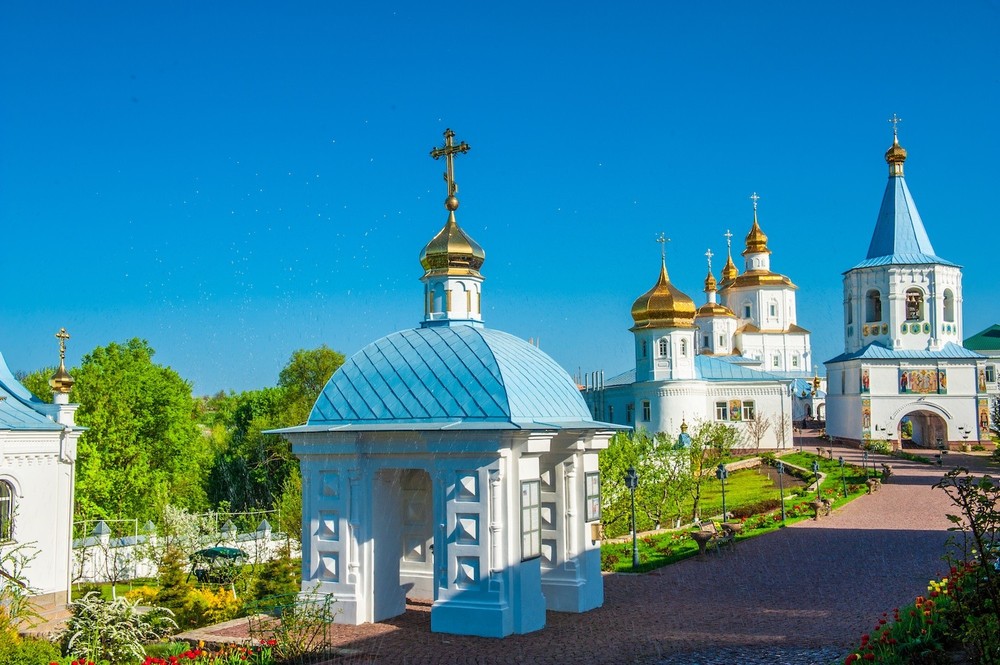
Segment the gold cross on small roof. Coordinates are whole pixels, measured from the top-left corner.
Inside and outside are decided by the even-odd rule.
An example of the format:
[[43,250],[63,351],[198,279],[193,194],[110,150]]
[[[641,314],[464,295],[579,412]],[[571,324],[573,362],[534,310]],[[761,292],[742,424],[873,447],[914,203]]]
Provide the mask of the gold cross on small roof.
[[665,237],[665,235],[662,231],[656,239],[656,243],[657,242],[661,244],[661,259],[665,261],[665,249],[666,243],[670,242],[671,240]]
[[902,119],[898,117],[894,112],[892,117],[887,121],[893,125],[894,138],[897,138],[898,123],[902,121]]
[[435,148],[430,151],[430,156],[436,160],[443,156],[446,160],[446,172],[444,175],[447,185],[448,191],[447,196],[451,197],[456,195],[458,190],[454,175],[454,165],[453,161],[454,155],[469,152],[470,146],[464,141],[455,146],[453,140],[455,134],[450,128],[444,131],[445,144],[443,147]]
[[65,343],[70,337],[65,328],[61,328],[59,332],[54,335],[59,340],[60,358],[64,360],[65,356],[66,345]]

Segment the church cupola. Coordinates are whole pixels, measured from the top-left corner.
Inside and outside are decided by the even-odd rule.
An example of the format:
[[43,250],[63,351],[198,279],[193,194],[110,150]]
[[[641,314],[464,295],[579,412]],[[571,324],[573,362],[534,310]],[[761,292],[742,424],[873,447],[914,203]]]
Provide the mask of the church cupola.
[[732,281],[735,280],[739,273],[733,261],[731,251],[731,240],[733,235],[730,230],[727,229],[725,235],[727,242],[727,261],[722,271],[722,282],[723,286]]
[[893,144],[885,154],[885,159],[889,167],[889,173],[890,177],[903,176],[903,165],[907,157],[907,151],[898,143],[898,130],[897,126],[900,119],[894,115],[890,121],[893,125]]
[[60,361],[59,366],[48,382],[55,396],[63,395],[64,396],[68,395],[74,385],[75,381],[68,372],[65,366],[65,354],[66,348],[65,341],[71,337],[66,331],[65,328],[61,328],[59,332],[54,336],[59,339]]
[[[648,291],[635,300],[631,312],[635,324],[633,330],[647,328],[660,328],[693,327],[696,310],[694,301],[670,282],[665,262],[665,251],[661,257],[661,271],[656,284]],[[668,241],[662,235],[658,240],[662,244]]]
[[764,271],[770,270],[769,259],[770,251],[767,245],[768,238],[763,232],[758,222],[757,209],[757,203],[760,197],[754,192],[750,198],[753,202],[753,221],[752,226],[745,239],[746,249],[742,252],[745,259],[745,270],[749,272],[753,270]]
[[444,226],[423,249],[420,255],[420,263],[424,270],[421,280],[425,283],[424,319],[422,326],[463,324],[470,325],[482,325],[481,290],[483,279],[480,269],[485,259],[485,253],[481,246],[460,228],[456,220],[455,213],[459,206],[457,195],[458,189],[454,179],[454,155],[467,153],[471,147],[464,141],[456,145],[453,140],[455,133],[449,129],[444,132],[445,143],[443,147],[433,149],[430,154],[434,159],[445,158],[447,191],[445,206],[448,211],[448,218]]
[[706,302],[698,309],[695,319],[696,324],[699,329],[698,346],[698,352],[702,354],[714,354],[727,355],[732,353],[732,336],[735,331],[735,315],[729,308],[718,303],[717,284],[713,273],[711,261],[713,254],[710,249],[705,254],[708,266],[708,272],[705,281]]

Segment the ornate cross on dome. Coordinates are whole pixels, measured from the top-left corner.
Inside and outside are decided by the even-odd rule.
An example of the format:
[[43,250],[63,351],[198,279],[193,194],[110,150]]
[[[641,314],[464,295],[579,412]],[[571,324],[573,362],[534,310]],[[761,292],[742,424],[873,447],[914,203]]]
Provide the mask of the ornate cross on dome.
[[659,236],[655,241],[661,244],[661,258],[665,263],[665,249],[666,243],[670,242],[670,239],[665,237],[665,234],[661,232]]
[[734,236],[728,228],[725,234],[723,234],[726,239],[727,245],[727,249],[731,250],[731,238]]
[[443,147],[435,148],[430,151],[430,156],[436,160],[443,156],[446,160],[446,172],[444,175],[447,185],[448,191],[447,198],[452,198],[457,194],[458,188],[454,176],[454,166],[453,161],[454,155],[468,152],[470,146],[464,141],[455,146],[453,140],[455,133],[449,128],[444,131],[445,144]]
[[61,328],[59,332],[54,335],[59,341],[60,359],[64,360],[65,356],[66,344],[65,345],[66,340],[70,338],[70,335],[66,332],[65,328]]
[[710,248],[708,249],[705,254],[707,258],[709,271],[711,272],[712,266],[711,260],[714,255]]
[[753,208],[755,212],[757,209],[757,203],[760,198],[759,195],[755,192],[754,191],[750,197],[749,197],[753,202]]
[[902,121],[902,119],[898,117],[894,112],[892,117],[887,121],[893,125],[894,140],[898,138],[898,123]]

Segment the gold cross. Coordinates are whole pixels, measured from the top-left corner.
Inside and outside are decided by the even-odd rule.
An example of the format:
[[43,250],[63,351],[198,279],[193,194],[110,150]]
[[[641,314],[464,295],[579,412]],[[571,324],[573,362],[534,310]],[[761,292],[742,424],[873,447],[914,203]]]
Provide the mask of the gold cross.
[[755,212],[757,209],[757,203],[760,198],[757,194],[756,192],[753,192],[751,196],[749,197],[753,202],[753,208]]
[[70,338],[70,335],[67,333],[65,328],[61,328],[59,332],[55,334],[55,338],[59,339],[60,357],[61,360],[64,360],[65,356],[66,344],[65,345],[66,340]]
[[665,234],[661,232],[658,238],[656,238],[656,242],[661,243],[661,259],[665,262],[665,246],[667,242],[670,242],[670,239],[665,237]]
[[887,121],[893,125],[894,138],[897,138],[897,129],[898,123],[902,121],[902,119],[898,117],[894,112],[892,117]]
[[727,243],[727,248],[731,250],[731,238],[734,236],[728,228],[726,232],[723,237],[726,237]]
[[430,156],[436,160],[443,156],[446,158],[446,172],[444,176],[448,189],[448,197],[456,196],[458,189],[454,177],[454,168],[453,159],[456,154],[469,152],[470,146],[464,141],[456,145],[452,142],[455,134],[450,128],[444,132],[445,144],[443,147],[431,149]]
[[711,260],[714,255],[710,248],[706,251],[705,256],[707,257],[708,261],[708,267],[710,272],[711,272],[712,266]]

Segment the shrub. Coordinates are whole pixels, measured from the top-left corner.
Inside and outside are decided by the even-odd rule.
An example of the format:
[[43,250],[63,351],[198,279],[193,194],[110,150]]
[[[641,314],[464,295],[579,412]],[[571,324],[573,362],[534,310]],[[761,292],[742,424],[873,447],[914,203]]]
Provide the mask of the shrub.
[[865,444],[864,448],[874,453],[886,455],[891,454],[892,450],[891,444],[885,440],[870,440]]
[[181,607],[175,613],[175,619],[180,627],[192,628],[215,624],[230,620],[239,615],[241,604],[232,591],[225,587],[221,587],[214,592],[209,588],[191,588],[185,597]]
[[287,539],[278,556],[269,560],[262,565],[254,585],[252,595],[255,599],[259,600],[269,596],[277,596],[295,593],[299,591],[301,574],[299,564],[291,558],[290,543]]
[[182,609],[189,590],[191,586],[187,582],[187,575],[184,570],[186,564],[183,552],[180,548],[174,545],[168,545],[164,554],[159,570],[159,576],[160,588],[154,601],[160,606],[165,607],[175,612]]
[[137,603],[123,598],[105,602],[98,594],[90,593],[69,605],[72,615],[63,634],[64,649],[69,655],[95,661],[106,660],[112,665],[132,663],[144,657],[144,643],[156,640],[173,632],[177,626],[168,610],[161,608],[145,613],[137,612]]
[[769,512],[776,509],[780,508],[781,504],[780,499],[768,499],[740,506],[730,511],[730,515],[735,519],[747,518],[755,515]]
[[137,602],[140,605],[155,605],[158,593],[158,589],[148,586],[139,586],[126,593],[124,597],[129,600]]
[[60,659],[60,651],[58,646],[46,640],[28,638],[20,639],[13,633],[0,635],[0,663],[7,665],[35,665],[46,664]]

